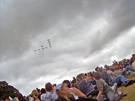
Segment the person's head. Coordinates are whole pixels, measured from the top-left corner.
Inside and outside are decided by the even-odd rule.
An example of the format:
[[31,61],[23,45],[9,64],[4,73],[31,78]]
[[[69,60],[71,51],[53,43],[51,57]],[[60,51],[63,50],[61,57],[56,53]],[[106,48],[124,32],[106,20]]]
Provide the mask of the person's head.
[[57,84],[53,84],[53,87],[57,86],[55,85]]
[[42,88],[41,90],[41,94],[46,93],[46,92],[45,88]]
[[123,70],[125,68],[122,66],[120,66],[120,70]]
[[102,72],[104,70],[101,68],[99,68],[97,72]]
[[51,92],[53,89],[53,87],[51,83],[49,82],[47,83],[46,83],[45,87],[46,91]]
[[63,83],[66,83],[68,88],[70,88],[70,84],[71,85],[69,80],[64,80]]
[[25,100],[26,98],[26,96],[22,96],[24,97]]
[[16,97],[15,96],[14,101],[18,101],[20,100]]
[[41,94],[41,90],[37,88],[36,88],[39,94]]
[[132,54],[132,57],[135,61],[135,54]]
[[129,61],[129,62],[131,65],[133,60],[135,60],[131,57]]
[[114,68],[110,67],[110,70],[113,71],[114,71]]
[[118,66],[116,65],[112,68],[115,70],[113,71],[118,70]]
[[32,95],[30,94],[26,97],[32,97]]
[[106,68],[102,68],[102,71],[105,72],[106,70]]
[[88,76],[91,77],[93,77],[93,73],[92,72],[88,72]]
[[99,67],[97,66],[95,69],[95,71],[98,71]]
[[61,90],[61,91],[68,92],[69,87],[68,87],[67,83],[62,83]]
[[90,71],[90,76],[93,77],[93,73],[91,72]]
[[81,76],[84,77],[86,75],[83,73],[81,73]]
[[110,70],[110,67],[108,66],[104,67],[107,69],[105,70]]
[[102,78],[101,73],[99,72],[95,72],[93,75],[93,76],[96,81]]
[[33,98],[33,101],[40,101],[38,98],[39,93],[38,92],[37,90],[33,90],[31,94]]
[[133,56],[134,58],[135,54],[132,54],[132,58]]
[[58,97],[63,99],[64,101],[66,98],[66,101],[70,101],[69,97],[70,98],[73,97],[69,92],[65,92],[58,89],[57,88],[56,93],[58,96]]
[[107,65],[104,65],[105,69]]
[[77,74],[76,80],[77,85],[78,84],[84,79],[82,75],[83,74],[79,74],[78,76]]
[[31,94],[33,98],[34,96],[38,97],[39,94],[37,90],[33,90]]
[[115,59],[113,62],[113,65],[117,65],[117,61]]
[[73,80],[75,80],[75,77],[73,77]]

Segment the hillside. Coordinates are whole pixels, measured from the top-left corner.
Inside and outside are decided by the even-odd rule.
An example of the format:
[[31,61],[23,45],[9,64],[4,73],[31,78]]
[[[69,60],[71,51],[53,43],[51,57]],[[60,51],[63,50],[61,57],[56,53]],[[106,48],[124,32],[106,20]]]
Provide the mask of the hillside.
[[[8,85],[8,83],[4,81],[0,81],[0,99],[4,99],[8,97],[9,96],[13,97],[17,96],[19,91],[17,89],[10,85]],[[123,92],[123,93],[128,95],[126,96],[121,98],[123,99],[119,100],[120,101],[135,101],[135,82],[134,84],[127,86],[129,87],[122,86],[118,87],[118,90]],[[131,80],[134,80],[135,79],[135,75],[130,76],[126,77]]]
[[[129,87],[120,86],[118,89],[118,90],[123,92],[123,93],[128,95],[126,96],[121,98],[123,99],[119,100],[120,101],[135,101],[135,82],[134,84],[127,86]],[[126,77],[131,80],[135,79],[135,75],[131,76]]]

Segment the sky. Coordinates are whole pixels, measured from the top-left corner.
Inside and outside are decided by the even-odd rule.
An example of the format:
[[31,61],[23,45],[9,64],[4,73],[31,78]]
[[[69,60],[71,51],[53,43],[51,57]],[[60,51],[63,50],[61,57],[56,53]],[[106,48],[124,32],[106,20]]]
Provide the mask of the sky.
[[[49,82],[58,84],[66,79],[71,80],[79,74],[94,71],[95,67],[98,66],[111,65],[113,60],[119,61],[125,58],[130,58],[133,53],[135,53],[135,13],[135,0],[0,0],[0,81],[5,81],[19,90],[23,95],[27,95],[31,93],[33,89],[38,88],[44,88],[46,83]],[[51,47],[49,46],[48,39],[50,40]]]

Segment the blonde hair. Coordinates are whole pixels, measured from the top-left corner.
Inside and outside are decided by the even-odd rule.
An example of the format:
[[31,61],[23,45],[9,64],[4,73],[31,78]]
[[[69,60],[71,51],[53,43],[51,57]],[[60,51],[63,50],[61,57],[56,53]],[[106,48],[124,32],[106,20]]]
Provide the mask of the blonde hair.
[[84,79],[82,75],[83,74],[78,74],[80,75],[77,75],[76,79],[76,83],[77,85]]
[[64,86],[64,85],[69,86],[65,83],[62,83],[61,90],[63,90]]
[[32,96],[36,95],[34,96],[38,96],[38,91],[37,90],[33,90],[31,94]]
[[34,99],[33,101],[41,101],[37,98],[38,94],[38,91],[37,90],[33,90],[31,94]]
[[63,99],[67,99],[65,100],[70,101],[69,97],[70,98],[73,96],[71,94],[67,92],[63,92],[57,89],[56,92],[56,93],[58,96],[59,97]]
[[[58,97],[62,98],[62,99],[66,99],[67,101],[70,101],[70,98],[74,98],[73,95],[68,92],[65,92],[63,90],[64,89],[64,85],[67,85],[66,83],[63,83],[61,87],[61,90],[58,89],[56,90],[56,93],[58,95]],[[62,90],[62,91],[61,91]]]
[[19,101],[19,100],[16,96],[14,100],[15,101]]

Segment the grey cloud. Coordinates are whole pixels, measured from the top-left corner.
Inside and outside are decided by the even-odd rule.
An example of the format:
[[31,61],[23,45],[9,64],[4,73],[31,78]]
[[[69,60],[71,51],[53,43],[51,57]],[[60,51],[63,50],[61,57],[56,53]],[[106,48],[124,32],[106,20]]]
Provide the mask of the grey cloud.
[[[75,17],[81,15],[83,16],[87,16],[90,18],[91,18],[95,16],[95,11],[99,13],[103,13],[101,11],[105,10],[104,2],[99,1],[100,3],[93,1],[89,2],[85,1],[77,1],[79,2],[71,1],[44,1],[44,0],[37,3],[36,0],[34,1],[26,1],[28,2],[22,1],[15,0],[11,1],[2,1],[2,16],[1,33],[3,34],[7,33],[7,35],[12,35],[12,37],[13,37],[11,41],[17,37],[14,36],[19,36],[18,38],[23,37],[25,36],[26,40],[27,41],[28,41],[32,38],[53,26],[59,21],[62,19],[67,19],[71,20],[77,18]],[[22,45],[24,41],[20,41],[20,45],[19,42],[19,40],[11,43],[10,42],[8,48],[6,43],[2,41],[5,47],[14,53],[15,52],[14,50],[18,51],[18,53],[25,51],[29,49],[30,48],[26,46],[22,47]],[[12,54],[9,53],[7,49],[5,54],[9,54],[12,58]],[[16,47],[15,46],[14,47],[15,43],[18,43]],[[111,4],[107,3],[106,6],[107,6]],[[93,8],[94,9],[89,9],[89,8]],[[90,14],[91,15],[86,15],[86,14]],[[5,49],[1,50],[4,51],[5,51]],[[3,54],[4,52],[0,53]],[[29,45],[31,44],[29,43],[28,43]],[[96,6],[93,5],[98,5]],[[8,8],[7,6],[8,4]]]
[[[107,21],[109,24],[109,28],[110,26],[109,30],[108,28],[106,33],[100,31],[100,30],[95,33],[95,35],[93,39],[92,39],[90,44],[93,48],[90,51],[90,53],[97,52],[101,50],[102,48],[103,50],[104,45],[110,42],[119,36],[125,31],[133,27],[135,22],[134,21],[133,19],[135,18],[132,16],[135,16],[135,11],[134,13],[135,5],[134,7],[135,3],[133,2],[128,2],[128,3],[125,1],[121,1],[120,3],[119,1],[117,5],[116,3],[116,7],[114,4],[114,8],[111,12],[110,10],[111,14],[111,16],[108,16]],[[102,36],[105,34],[105,35],[103,38]],[[96,43],[95,41],[96,38]],[[130,8],[129,6],[130,4]]]
[[[10,1],[6,0],[1,3],[2,12],[0,18],[1,22],[0,27],[0,56],[1,61],[0,68],[1,68],[0,75],[0,80],[5,80],[11,84],[16,87],[22,92],[26,94],[30,93],[35,87],[44,87],[44,84],[50,80],[50,82],[56,82],[60,79],[69,79],[75,76],[79,73],[83,72],[92,71],[97,65],[110,64],[111,58],[116,55],[120,59],[135,51],[133,42],[134,41],[133,36],[129,34],[131,40],[127,39],[125,44],[122,42],[117,41],[119,37],[122,38],[123,34],[127,31],[134,26],[134,19],[135,15],[134,8],[135,3],[132,1],[111,1],[105,0],[103,1],[99,0],[97,1],[93,0],[89,1],[85,0],[71,1],[70,0],[66,1],[61,0],[55,1],[40,0],[40,2],[36,0],[31,0],[27,1],[23,0],[14,0]],[[49,48],[34,52],[34,50],[40,49],[42,45]],[[49,47],[47,41],[48,37],[51,41],[52,47]],[[114,44],[116,40],[120,46],[120,48]],[[103,21],[107,22],[105,26],[102,25]],[[100,20],[101,17],[101,23],[95,22]],[[108,51],[104,52],[105,49],[108,49]],[[97,26],[100,27],[102,28],[97,28]],[[93,31],[94,27],[96,29]],[[122,51],[119,53],[120,49]],[[115,48],[116,50],[111,49]]]

